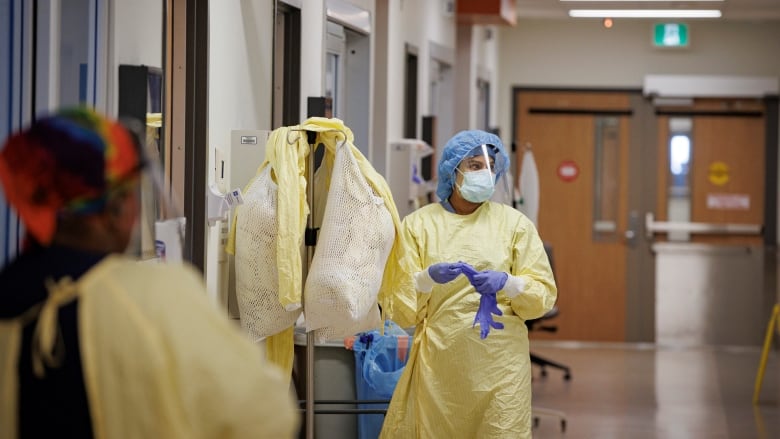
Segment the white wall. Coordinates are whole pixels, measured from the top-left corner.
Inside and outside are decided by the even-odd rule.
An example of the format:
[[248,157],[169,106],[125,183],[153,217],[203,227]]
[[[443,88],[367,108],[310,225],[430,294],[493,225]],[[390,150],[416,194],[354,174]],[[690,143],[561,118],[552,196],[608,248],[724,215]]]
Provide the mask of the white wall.
[[61,29],[60,23],[61,7],[59,0],[44,0],[38,2],[38,14],[36,60],[35,95],[35,104],[36,117],[52,112],[59,107],[59,81]]
[[305,120],[307,115],[307,97],[319,97],[324,95],[325,58],[326,22],[325,0],[306,0],[302,6],[301,11],[301,46],[300,93],[301,100],[300,107],[301,121]]
[[[406,21],[410,19],[416,22],[417,15],[413,12],[409,13],[410,8],[419,8],[418,2],[406,2],[402,0],[388,0],[388,51],[387,55],[388,77],[386,112],[386,120],[387,136],[386,143],[392,139],[403,138],[403,125],[405,69],[405,44],[408,43],[419,48],[422,43],[418,35],[418,27]],[[411,27],[407,35],[405,24]]]
[[211,147],[227,145],[231,129],[271,129],[271,96],[272,72],[273,3],[244,0],[229,0],[210,3],[209,44],[209,143]]
[[690,49],[657,49],[652,46],[651,33],[652,20],[616,20],[613,29],[602,28],[600,20],[536,20],[520,19],[515,27],[500,27],[500,87],[499,100],[500,124],[504,141],[510,141],[512,121],[511,90],[513,86],[601,87],[608,88],[641,88],[646,74],[686,74],[771,76],[780,77],[780,25],[777,21],[753,22],[692,21],[688,23],[691,41]]
[[[109,62],[108,83],[109,89],[108,104],[111,114],[118,114],[118,70],[120,64],[143,65],[159,68],[163,68],[163,3],[157,0],[115,0],[111,12],[111,32],[112,50],[109,51]],[[63,13],[70,8],[62,6]]]
[[420,116],[425,115],[430,107],[429,79],[431,66],[430,42],[455,51],[455,17],[444,15],[440,1],[417,1],[389,0],[388,82],[386,113],[387,133],[387,143],[403,138],[406,43],[417,48],[418,62],[418,92],[417,109],[418,119],[417,124],[419,137],[421,124]]
[[[274,18],[273,1],[233,0],[209,3],[209,36],[208,153],[208,183],[214,182],[215,153],[217,148],[228,151],[231,129],[271,129],[272,93],[272,66],[273,54],[272,47]],[[218,269],[218,257],[223,250],[218,227],[210,227],[208,231],[205,274],[208,291],[215,304],[218,300],[217,285],[224,280]]]
[[423,2],[406,2],[404,8],[403,35],[407,36],[419,50],[418,57],[418,138],[421,133],[421,116],[428,114],[427,110],[430,106],[431,99],[429,81],[432,65],[431,43],[455,51],[455,34],[456,24],[455,17],[444,15],[441,1],[425,1]]
[[[490,125],[495,126],[498,122],[498,105],[497,98],[499,87],[498,71],[501,58],[499,58],[499,33],[496,26],[474,26],[472,34],[472,46],[474,51],[472,59],[471,72],[474,79],[471,81],[469,102],[476,103],[478,91],[476,84],[476,79],[486,79],[491,85],[490,105]],[[469,126],[464,128],[473,128],[477,126],[477,110],[476,105],[470,105]]]

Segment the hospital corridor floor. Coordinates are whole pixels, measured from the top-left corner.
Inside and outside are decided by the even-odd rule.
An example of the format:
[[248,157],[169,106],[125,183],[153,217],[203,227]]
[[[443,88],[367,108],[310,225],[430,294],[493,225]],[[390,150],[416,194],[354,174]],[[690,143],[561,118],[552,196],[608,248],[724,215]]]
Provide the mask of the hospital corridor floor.
[[532,341],[531,348],[534,354],[571,367],[572,379],[566,382],[561,371],[548,367],[546,377],[541,377],[539,366],[534,366],[533,404],[540,414],[546,409],[563,412],[566,420],[564,433],[556,416],[541,414],[534,432],[534,439],[562,438],[573,439],[757,439],[780,438],[780,355],[776,349],[769,354],[758,405],[751,404],[761,353],[761,347],[662,347],[646,344],[573,343],[546,341]]

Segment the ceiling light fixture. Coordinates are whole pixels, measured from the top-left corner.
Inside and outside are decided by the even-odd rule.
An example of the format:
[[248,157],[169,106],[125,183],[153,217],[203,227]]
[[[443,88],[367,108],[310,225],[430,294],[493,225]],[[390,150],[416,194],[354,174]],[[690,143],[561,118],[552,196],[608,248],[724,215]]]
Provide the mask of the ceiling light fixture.
[[573,9],[569,11],[569,16],[575,18],[604,18],[608,17],[615,18],[719,18],[723,15],[720,10],[678,10],[672,9],[668,10],[656,9],[613,9],[609,10],[605,9]]

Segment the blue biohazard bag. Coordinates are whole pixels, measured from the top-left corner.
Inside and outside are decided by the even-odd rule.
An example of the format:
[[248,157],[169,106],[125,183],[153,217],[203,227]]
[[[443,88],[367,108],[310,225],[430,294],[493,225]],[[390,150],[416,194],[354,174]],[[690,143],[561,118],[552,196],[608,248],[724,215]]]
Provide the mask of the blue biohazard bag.
[[[353,347],[356,363],[356,371],[355,375],[357,395],[357,400],[382,400],[389,401],[408,359],[408,351],[411,346],[411,338],[405,331],[392,321],[386,321],[384,336],[377,330],[368,331],[356,335]],[[359,414],[358,419],[358,439],[376,439],[381,431],[384,416],[380,414]],[[376,409],[387,408],[387,403],[358,404],[360,409]]]

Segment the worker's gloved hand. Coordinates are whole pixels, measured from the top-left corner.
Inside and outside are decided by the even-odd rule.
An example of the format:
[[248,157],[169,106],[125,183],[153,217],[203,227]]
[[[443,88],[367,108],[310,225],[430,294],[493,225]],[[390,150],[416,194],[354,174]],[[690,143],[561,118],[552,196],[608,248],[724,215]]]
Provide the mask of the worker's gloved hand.
[[428,273],[433,280],[437,283],[442,284],[450,282],[462,273],[460,263],[438,263],[431,265],[428,269]]
[[459,265],[462,272],[468,279],[471,284],[473,285],[475,275],[479,272],[475,269],[469,264],[465,262],[459,261],[457,264]]
[[488,270],[477,273],[470,278],[471,283],[475,287],[476,291],[482,295],[490,294],[494,295],[503,288],[508,278],[508,274],[504,272],[500,272]]
[[480,335],[481,339],[485,339],[488,335],[491,327],[495,329],[503,329],[504,325],[501,323],[493,320],[493,314],[499,316],[503,315],[502,311],[498,308],[496,296],[495,294],[482,294],[477,312],[472,327],[479,323],[480,327]]

